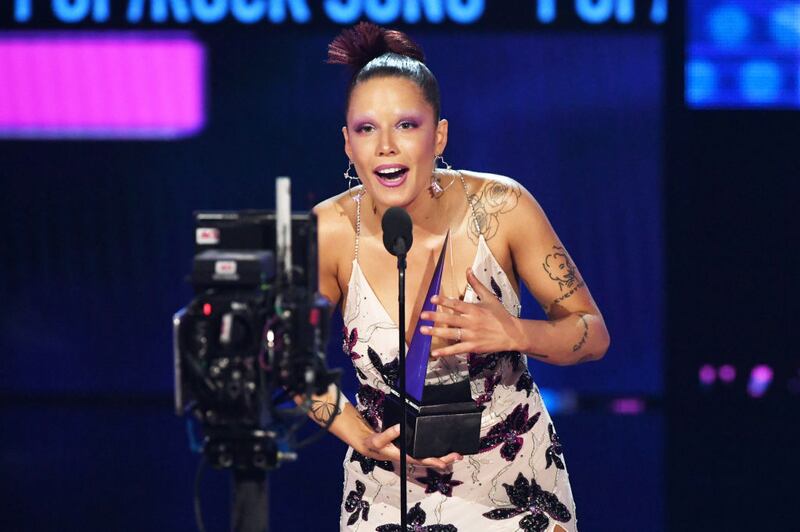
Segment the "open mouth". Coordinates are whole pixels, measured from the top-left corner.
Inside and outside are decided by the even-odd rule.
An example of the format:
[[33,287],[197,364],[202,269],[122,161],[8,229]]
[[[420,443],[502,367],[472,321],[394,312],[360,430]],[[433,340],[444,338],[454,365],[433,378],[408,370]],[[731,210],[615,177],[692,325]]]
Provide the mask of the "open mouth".
[[401,165],[382,165],[377,167],[374,172],[378,179],[383,185],[392,187],[394,186],[398,186],[404,182],[408,172],[408,167]]

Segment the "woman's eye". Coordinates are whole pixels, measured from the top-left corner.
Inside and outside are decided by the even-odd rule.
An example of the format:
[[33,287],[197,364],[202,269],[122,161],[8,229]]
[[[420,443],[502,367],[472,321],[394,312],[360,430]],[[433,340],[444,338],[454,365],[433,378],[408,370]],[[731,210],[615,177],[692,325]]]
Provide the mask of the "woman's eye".
[[374,126],[367,124],[359,126],[356,130],[358,132],[370,132],[374,130]]
[[411,129],[416,127],[416,124],[412,122],[404,121],[399,124],[400,129]]

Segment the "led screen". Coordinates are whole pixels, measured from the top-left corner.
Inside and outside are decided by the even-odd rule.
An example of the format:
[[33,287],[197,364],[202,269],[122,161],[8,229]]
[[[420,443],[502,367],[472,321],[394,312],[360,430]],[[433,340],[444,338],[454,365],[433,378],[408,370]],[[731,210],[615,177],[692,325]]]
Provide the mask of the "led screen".
[[689,4],[685,99],[689,107],[698,109],[719,108],[800,108],[800,2],[781,0],[691,0]]

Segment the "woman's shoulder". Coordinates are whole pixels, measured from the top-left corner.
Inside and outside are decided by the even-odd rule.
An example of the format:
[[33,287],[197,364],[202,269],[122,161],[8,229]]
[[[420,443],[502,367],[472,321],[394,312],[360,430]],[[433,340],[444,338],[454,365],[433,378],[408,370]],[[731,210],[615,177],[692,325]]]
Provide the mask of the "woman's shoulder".
[[475,170],[461,169],[459,171],[464,177],[468,185],[473,183],[475,186],[482,187],[493,182],[509,185],[521,186],[518,181],[508,176],[494,173],[474,171]]
[[515,211],[529,209],[532,203],[536,203],[531,192],[515,179],[504,175],[466,170],[459,171],[464,177],[468,194],[478,216],[497,216],[510,214]]
[[[356,212],[356,203],[348,190],[326,199],[314,206],[312,210],[317,217],[318,223],[318,231],[330,234],[331,237],[336,234],[341,235],[345,233],[354,231],[354,223]],[[355,187],[353,194],[357,192],[359,187]]]
[[324,200],[313,207],[312,212],[317,216],[317,230],[319,251],[320,287],[324,295],[331,301],[338,302],[342,295],[342,290],[350,273],[347,264],[352,258],[353,248],[343,243],[355,241],[355,203],[347,191],[345,192]]

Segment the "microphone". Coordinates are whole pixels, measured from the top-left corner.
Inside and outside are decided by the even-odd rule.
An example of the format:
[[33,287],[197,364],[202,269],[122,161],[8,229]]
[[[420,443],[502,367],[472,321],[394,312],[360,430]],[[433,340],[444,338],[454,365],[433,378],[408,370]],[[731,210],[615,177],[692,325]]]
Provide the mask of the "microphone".
[[384,246],[390,254],[400,257],[405,256],[411,248],[413,242],[412,229],[412,220],[408,213],[401,207],[390,207],[384,214],[381,222]]
[[[400,431],[399,438],[395,440],[400,449],[400,472],[407,472],[407,443],[406,439],[407,429],[406,396],[405,299],[405,282],[406,256],[413,243],[411,216],[401,207],[391,207],[384,214],[381,221],[384,246],[390,254],[397,257],[398,277],[398,308],[399,312],[398,331],[399,392],[400,414]],[[407,481],[406,474],[400,474],[400,529],[405,532],[407,525]]]

